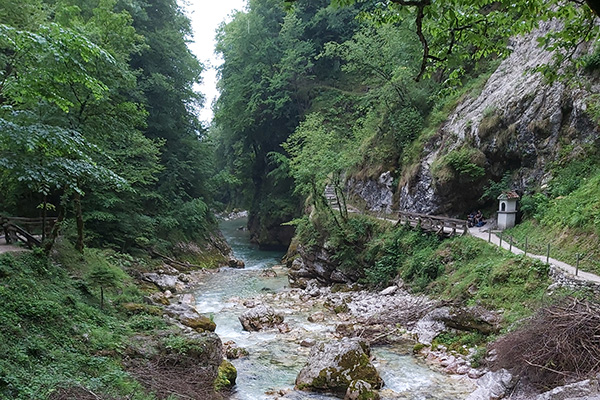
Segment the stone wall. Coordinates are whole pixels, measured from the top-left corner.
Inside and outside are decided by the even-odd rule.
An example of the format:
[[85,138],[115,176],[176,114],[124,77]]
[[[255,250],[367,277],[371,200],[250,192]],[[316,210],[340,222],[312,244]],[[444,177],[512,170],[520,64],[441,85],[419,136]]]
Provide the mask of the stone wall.
[[549,274],[550,277],[554,283],[549,287],[549,291],[550,290],[560,287],[568,288],[574,290],[588,289],[592,290],[596,292],[600,292],[600,284],[593,282],[587,281],[575,276],[566,273],[565,271],[554,265],[550,265]]

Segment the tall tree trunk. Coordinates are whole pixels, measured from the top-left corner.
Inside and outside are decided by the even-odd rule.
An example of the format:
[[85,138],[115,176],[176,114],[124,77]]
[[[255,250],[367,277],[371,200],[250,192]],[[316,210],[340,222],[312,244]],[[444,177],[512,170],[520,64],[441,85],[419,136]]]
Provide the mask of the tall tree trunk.
[[42,219],[42,242],[44,242],[46,238],[46,229],[47,209],[47,196],[48,195],[44,194],[43,199]]
[[84,245],[84,231],[83,233],[84,225],[81,202],[81,195],[79,192],[75,192],[74,201],[75,211],[77,230],[77,237],[76,248],[79,252],[83,253]]
[[44,252],[47,254],[51,251],[54,244],[56,240],[60,226],[64,218],[64,213],[62,207],[60,207],[59,210],[56,222],[52,228],[49,239],[43,243]]

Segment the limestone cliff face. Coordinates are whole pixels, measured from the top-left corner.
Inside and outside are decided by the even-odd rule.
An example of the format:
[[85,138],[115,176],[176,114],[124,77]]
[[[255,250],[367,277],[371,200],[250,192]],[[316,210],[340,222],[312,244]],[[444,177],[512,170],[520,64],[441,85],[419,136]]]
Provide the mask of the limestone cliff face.
[[392,184],[393,180],[390,170],[381,174],[377,180],[363,180],[352,178],[348,180],[346,187],[351,196],[355,198],[359,198],[364,204],[366,209],[371,211],[391,213],[393,206],[393,196],[394,194]]
[[[599,127],[585,114],[590,94],[599,93],[599,83],[588,77],[587,89],[572,89],[559,82],[549,86],[540,75],[527,72],[532,68],[551,61],[551,54],[537,47],[536,37],[556,27],[548,24],[534,34],[514,39],[512,44],[513,52],[490,77],[482,91],[477,97],[463,100],[436,134],[425,146],[420,163],[414,170],[409,179],[398,188],[398,209],[416,212],[439,214],[458,214],[475,205],[482,193],[484,185],[491,179],[498,181],[508,170],[511,175],[512,188],[522,192],[542,185],[550,178],[547,174],[547,165],[557,159],[560,151],[568,145],[576,152],[585,144],[598,140]],[[469,160],[471,170],[454,171],[448,164],[464,162],[465,158]],[[452,152],[462,155],[462,160],[455,156],[451,161],[447,155]]]

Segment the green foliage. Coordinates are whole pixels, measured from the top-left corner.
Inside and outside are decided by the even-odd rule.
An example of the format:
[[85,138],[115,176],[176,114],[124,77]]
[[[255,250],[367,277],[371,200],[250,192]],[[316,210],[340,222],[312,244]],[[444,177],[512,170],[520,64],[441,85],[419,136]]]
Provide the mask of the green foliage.
[[0,344],[0,397],[18,400],[35,399],[46,399],[56,390],[73,386],[86,388],[100,395],[146,400],[151,398],[123,369],[118,357],[124,350],[126,337],[131,334],[130,325],[116,314],[101,312],[87,289],[85,281],[71,278],[78,273],[84,274],[102,258],[98,253],[83,262],[80,255],[74,251],[71,255],[65,254],[61,265],[54,263],[38,252],[17,255],[5,254],[0,257],[0,272],[3,284],[0,288],[0,299],[3,305],[0,315],[0,334],[3,339]]
[[[352,11],[325,9],[326,2],[300,1],[287,15],[280,0],[257,0],[251,2],[247,13],[237,13],[231,22],[222,26],[218,34],[217,50],[224,58],[220,81],[221,95],[216,105],[215,116],[219,145],[217,152],[218,168],[227,170],[244,189],[236,191],[236,199],[230,193],[220,201],[249,208],[253,223],[250,227],[256,237],[269,237],[269,227],[291,220],[299,214],[301,201],[296,193],[321,193],[322,175],[339,168],[335,163],[339,157],[331,157],[335,141],[331,139],[316,157],[319,163],[314,173],[297,163],[289,163],[284,157],[288,156],[282,146],[308,111],[318,89],[316,80],[339,76],[339,67],[335,68],[330,60],[316,58],[327,38],[347,37],[355,24]],[[304,129],[305,134],[311,130],[320,116],[313,116]],[[320,180],[312,190],[310,180]],[[294,179],[300,187],[294,191]],[[308,137],[299,131],[297,137]],[[314,141],[309,146],[314,150]],[[340,159],[342,165],[347,160]],[[320,136],[324,139],[326,131]]]
[[[436,347],[438,345],[444,345],[449,351],[453,351],[464,355],[468,354],[467,348],[485,345],[487,340],[486,336],[479,332],[463,332],[458,331],[454,332],[444,332],[435,337],[432,343],[432,347]],[[485,346],[480,348],[485,350]]]
[[201,340],[183,336],[184,335],[172,335],[165,337],[162,341],[162,345],[169,354],[185,355],[190,356],[200,355],[205,351],[204,344]]
[[538,219],[542,218],[549,204],[549,198],[545,194],[541,193],[537,193],[532,195],[525,195],[521,198],[520,203],[520,209],[524,217],[529,218],[533,218]]
[[486,158],[480,150],[467,146],[453,150],[442,157],[433,165],[432,170],[434,176],[440,181],[445,182],[455,179],[462,181],[472,182],[481,178],[485,175],[485,171],[483,164]]
[[564,197],[559,197],[551,201],[551,204],[542,221],[545,225],[555,225],[582,229],[600,235],[600,212],[597,201],[599,193],[600,183],[600,174],[596,173],[592,178],[586,179],[582,185],[568,196]]
[[366,280],[369,284],[377,286],[386,286],[394,279],[399,276],[419,291],[424,290],[427,285],[439,275],[440,271],[439,266],[441,265],[434,252],[439,242],[438,238],[418,230],[413,230],[405,228],[400,228],[388,232],[369,243],[367,254],[367,260],[370,266],[365,269]]
[[489,180],[487,185],[484,188],[482,196],[480,198],[481,201],[496,201],[498,197],[504,192],[511,189],[510,184],[512,180],[512,175],[511,171],[506,171],[500,180],[496,182],[492,180]]
[[[204,132],[192,110],[202,100],[192,86],[200,80],[201,65],[189,51],[187,44],[191,31],[189,21],[175,2],[168,0],[151,4],[110,0],[87,2],[62,0],[54,6],[35,0],[27,0],[17,9],[11,2],[1,0],[0,51],[0,164],[3,170],[0,186],[6,198],[6,212],[14,215],[35,216],[34,206],[42,202],[42,195],[58,207],[56,212],[70,217],[69,202],[75,191],[81,196],[88,244],[107,245],[123,250],[158,245],[168,239],[202,240],[207,231],[215,226],[207,211],[213,176],[212,142],[201,139]],[[159,230],[166,219],[175,219],[170,231]]]
[[[529,32],[538,26],[539,21],[559,20],[564,23],[563,29],[552,31],[540,39],[540,46],[555,53],[552,64],[539,66],[535,69],[542,72],[549,78],[554,80],[562,76],[573,77],[573,68],[568,68],[569,73],[559,73],[559,67],[579,67],[582,63],[581,59],[571,62],[579,44],[596,37],[598,30],[594,12],[585,4],[574,2],[565,3],[558,1],[485,0],[475,1],[462,0],[451,2],[409,2],[405,4],[398,2],[381,3],[365,12],[365,17],[383,24],[410,19],[415,21],[414,33],[422,37],[422,66],[416,79],[439,74],[438,79],[444,80],[447,86],[459,86],[462,78],[469,67],[490,58],[502,58],[511,53],[506,43],[510,37]],[[359,2],[355,0],[332,0],[331,3],[340,6],[349,6]]]
[[437,254],[443,265],[444,273],[430,285],[431,291],[447,299],[452,299],[466,305],[473,305],[477,304],[492,309],[504,309],[504,323],[509,324],[529,315],[536,305],[541,303],[549,282],[548,273],[548,267],[540,261],[521,256],[515,256],[492,246],[486,245],[478,239],[465,237],[445,241],[437,250]]

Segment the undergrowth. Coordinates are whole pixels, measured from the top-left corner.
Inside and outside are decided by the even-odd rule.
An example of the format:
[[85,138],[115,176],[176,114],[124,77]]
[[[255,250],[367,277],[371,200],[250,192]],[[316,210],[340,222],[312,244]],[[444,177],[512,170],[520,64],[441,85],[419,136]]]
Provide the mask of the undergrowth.
[[[136,335],[143,335],[168,328],[163,319],[151,313],[151,306],[142,307],[132,315],[122,305],[142,302],[144,294],[126,272],[139,267],[136,260],[130,256],[90,249],[81,254],[62,242],[51,260],[40,251],[0,255],[0,346],[0,399],[29,400],[87,398],[150,400],[157,398],[132,377],[122,363],[128,356],[130,338]],[[105,298],[102,308],[101,292]]]

